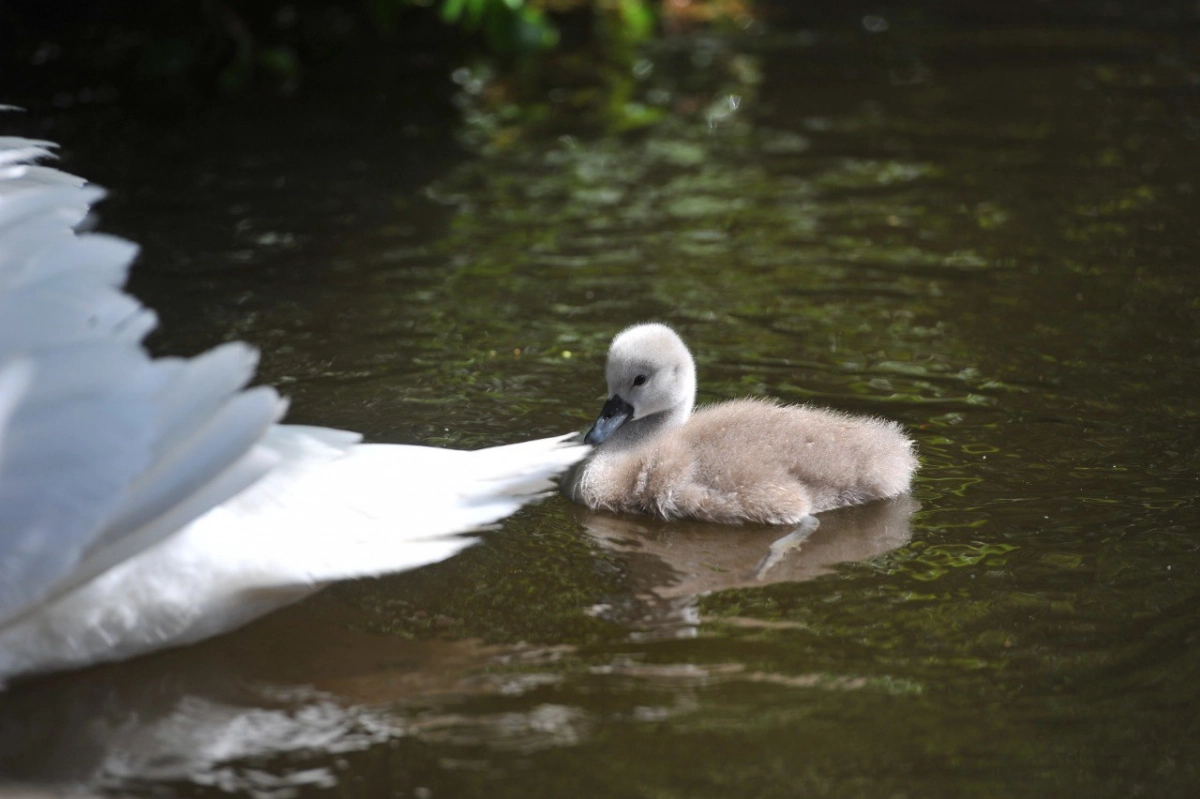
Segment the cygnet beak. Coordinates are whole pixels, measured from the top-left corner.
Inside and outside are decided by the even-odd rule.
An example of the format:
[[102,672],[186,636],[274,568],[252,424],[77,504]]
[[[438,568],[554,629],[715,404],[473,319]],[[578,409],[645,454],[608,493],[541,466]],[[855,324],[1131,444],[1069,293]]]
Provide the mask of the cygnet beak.
[[634,408],[618,394],[614,394],[605,404],[593,426],[586,435],[584,440],[586,444],[596,445],[602,443],[618,428],[633,416]]

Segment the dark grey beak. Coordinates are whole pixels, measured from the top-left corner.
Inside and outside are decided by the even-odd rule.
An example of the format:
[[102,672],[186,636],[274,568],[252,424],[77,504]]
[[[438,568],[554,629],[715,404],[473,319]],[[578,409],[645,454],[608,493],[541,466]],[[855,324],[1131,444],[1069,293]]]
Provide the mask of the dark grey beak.
[[586,435],[584,441],[588,444],[594,445],[602,443],[618,428],[625,422],[633,416],[634,407],[615,393],[605,404],[593,426]]

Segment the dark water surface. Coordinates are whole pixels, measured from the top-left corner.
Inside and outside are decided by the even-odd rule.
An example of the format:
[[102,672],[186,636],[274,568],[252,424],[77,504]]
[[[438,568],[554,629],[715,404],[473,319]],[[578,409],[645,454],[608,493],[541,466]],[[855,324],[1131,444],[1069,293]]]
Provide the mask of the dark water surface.
[[667,40],[635,63],[630,113],[661,109],[657,123],[629,132],[570,118],[566,89],[542,116],[507,114],[493,102],[487,75],[459,73],[458,112],[414,120],[399,97],[326,98],[208,116],[170,135],[126,121],[72,132],[67,166],[116,189],[102,223],[146,245],[135,288],[166,320],[157,347],[183,353],[235,336],[264,348],[262,377],[293,396],[293,420],[362,430],[374,439],[474,447],[582,428],[599,408],[606,341],[626,324],[653,317],[675,324],[697,353],[702,401],[763,394],[900,419],[920,443],[915,500],[824,514],[820,530],[794,548],[771,547],[788,530],[660,523],[592,514],[556,498],[519,514],[458,558],[411,574],[338,586],[225,638],[127,663],[17,684],[0,696],[0,774],[27,782],[149,796],[643,797],[940,796],[1193,796],[1200,787],[1200,403],[1200,42],[1194,32],[1097,26],[894,26],[884,33],[815,31]]

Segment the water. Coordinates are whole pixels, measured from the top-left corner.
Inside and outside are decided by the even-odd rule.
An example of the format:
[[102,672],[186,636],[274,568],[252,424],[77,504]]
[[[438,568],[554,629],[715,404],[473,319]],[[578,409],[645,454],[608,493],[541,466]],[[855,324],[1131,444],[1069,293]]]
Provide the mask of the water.
[[182,353],[238,336],[264,348],[262,376],[293,396],[293,419],[363,430],[374,439],[475,447],[583,428],[600,407],[604,347],[623,325],[652,317],[674,323],[696,352],[702,401],[763,394],[896,418],[918,439],[922,461],[913,501],[832,513],[796,548],[771,548],[788,530],[665,523],[592,514],[556,498],[516,516],[460,557],[419,572],[339,586],[227,637],[131,662],[17,684],[0,696],[0,774],[28,783],[132,795],[351,796],[1191,796],[1200,784],[1197,388],[1200,384],[1200,280],[1197,261],[1200,160],[1195,31],[1065,24],[952,25],[899,18],[886,30],[791,30],[779,19],[766,35],[684,36],[653,47],[595,103],[576,84],[505,89],[543,103],[505,111],[496,77],[460,72],[455,114],[364,96],[266,106],[257,117],[215,110],[170,136],[117,114],[70,152],[68,166],[117,189],[103,223],[147,245],[135,287],[167,320],[154,345]]

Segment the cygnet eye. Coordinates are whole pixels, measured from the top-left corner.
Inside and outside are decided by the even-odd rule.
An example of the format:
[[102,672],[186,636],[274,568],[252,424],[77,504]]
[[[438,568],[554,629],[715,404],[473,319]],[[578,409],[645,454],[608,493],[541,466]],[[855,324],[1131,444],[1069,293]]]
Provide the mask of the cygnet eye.
[[640,386],[646,383],[647,379],[646,375],[637,375],[634,380],[633,383],[634,386]]

